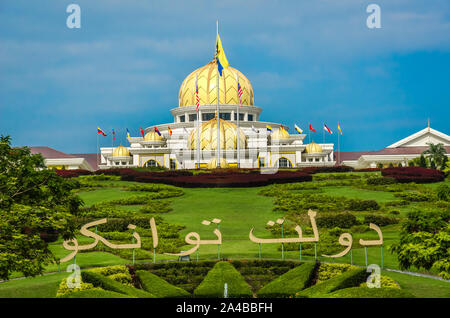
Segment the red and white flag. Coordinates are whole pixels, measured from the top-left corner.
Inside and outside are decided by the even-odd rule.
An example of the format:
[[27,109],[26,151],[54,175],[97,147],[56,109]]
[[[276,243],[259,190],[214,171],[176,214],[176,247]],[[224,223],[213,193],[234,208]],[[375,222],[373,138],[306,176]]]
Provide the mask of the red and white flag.
[[328,133],[332,134],[332,131],[324,124],[323,123],[324,129],[324,130],[328,131]]
[[240,85],[238,81],[238,91],[239,105],[242,106],[241,97],[243,93],[242,87]]
[[198,113],[199,109],[200,103],[199,97],[198,86],[198,79],[196,82],[196,110]]

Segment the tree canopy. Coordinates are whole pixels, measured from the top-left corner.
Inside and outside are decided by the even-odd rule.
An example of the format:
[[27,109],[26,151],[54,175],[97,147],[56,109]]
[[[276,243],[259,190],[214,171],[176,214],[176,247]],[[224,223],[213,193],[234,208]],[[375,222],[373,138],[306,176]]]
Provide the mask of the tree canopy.
[[71,213],[75,213],[83,202],[70,191],[74,188],[73,182],[57,176],[55,172],[46,168],[43,157],[39,154],[31,154],[30,149],[26,147],[20,148],[11,148],[11,138],[7,136],[0,136],[0,278],[6,279],[15,271],[21,272],[26,276],[34,276],[43,272],[43,266],[55,260],[44,239],[46,234],[53,233],[67,239],[73,237],[74,230]]

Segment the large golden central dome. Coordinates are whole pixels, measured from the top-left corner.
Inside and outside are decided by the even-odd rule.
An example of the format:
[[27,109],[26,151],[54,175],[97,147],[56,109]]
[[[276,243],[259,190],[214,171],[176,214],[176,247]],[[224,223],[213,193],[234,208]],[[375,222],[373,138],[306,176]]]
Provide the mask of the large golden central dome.
[[[214,60],[206,65],[194,71],[185,78],[181,85],[179,92],[179,106],[196,106],[196,80],[198,75],[198,85],[200,105],[215,105],[217,102],[217,65]],[[241,98],[242,105],[254,105],[254,98],[253,89],[249,80],[239,70],[229,67],[222,70],[222,76],[219,76],[219,104],[224,104],[237,105],[237,89],[236,74],[238,75],[239,83],[243,91]]]
[[[214,118],[210,120],[201,124],[199,135],[200,135],[200,150],[215,150],[217,146],[217,120],[218,119]],[[237,129],[236,125],[228,121],[220,119],[219,121],[220,135],[220,148],[223,149],[230,150],[237,149]],[[197,148],[197,127],[191,131],[188,147],[192,150]],[[240,129],[239,134],[240,143],[239,145],[241,150],[247,148],[247,142],[245,134]]]

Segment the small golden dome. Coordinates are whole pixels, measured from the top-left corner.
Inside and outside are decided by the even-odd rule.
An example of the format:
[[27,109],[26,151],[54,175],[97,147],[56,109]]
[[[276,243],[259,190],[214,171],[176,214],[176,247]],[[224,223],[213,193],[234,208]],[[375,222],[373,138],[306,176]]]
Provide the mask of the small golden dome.
[[[213,157],[209,162],[207,165],[208,170],[209,169],[213,169],[217,168],[217,158],[215,157]],[[220,168],[228,168],[229,166],[227,162],[224,158],[220,158]]]
[[[215,105],[217,102],[217,65],[215,60],[194,71],[185,78],[181,85],[179,92],[179,107],[196,105],[196,82],[198,74],[198,85],[200,105]],[[238,76],[239,83],[243,91],[241,98],[242,105],[254,105],[254,95],[252,85],[245,75],[235,68],[230,67],[223,69],[222,76],[219,76],[219,104],[237,105],[237,90],[236,73]]]
[[[201,124],[200,131],[200,150],[215,150],[217,145],[217,120],[218,119],[214,118],[210,120]],[[220,148],[223,149],[229,149],[227,150],[237,149],[237,129],[236,125],[226,120],[221,119],[219,120],[220,134]],[[188,145],[191,150],[197,149],[197,128],[194,128],[191,132]],[[247,148],[247,140],[245,135],[240,129],[239,133],[240,143],[240,149],[244,149]]]
[[310,154],[317,153],[322,153],[323,151],[322,147],[314,142],[312,142],[305,147],[305,151]]
[[279,126],[281,127],[275,131],[272,135],[272,139],[288,139],[290,137],[289,133],[285,130],[283,126]]
[[144,135],[144,141],[163,141],[164,139],[164,138],[154,131],[151,131]]
[[130,156],[130,152],[129,152],[128,148],[125,147],[121,145],[113,149],[112,156],[115,157],[126,157]]

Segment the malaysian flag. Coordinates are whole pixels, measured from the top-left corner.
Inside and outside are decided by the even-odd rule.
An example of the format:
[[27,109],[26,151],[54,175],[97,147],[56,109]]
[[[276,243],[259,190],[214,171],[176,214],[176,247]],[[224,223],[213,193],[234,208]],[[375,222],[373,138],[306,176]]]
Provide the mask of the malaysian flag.
[[241,102],[241,97],[243,93],[242,87],[240,85],[238,81],[238,91],[239,105],[243,104]]
[[197,78],[196,85],[196,111],[198,112],[200,104],[199,96],[198,91],[198,80]]

